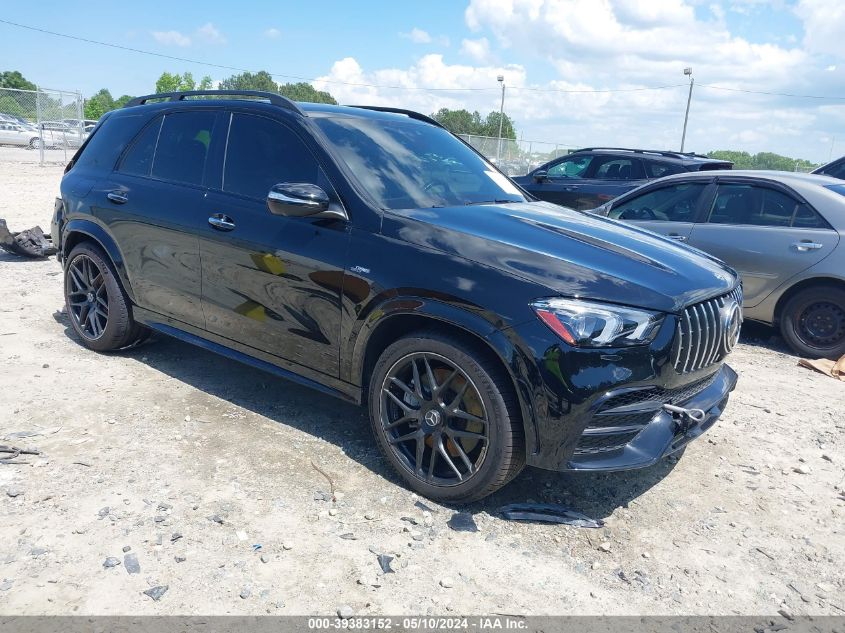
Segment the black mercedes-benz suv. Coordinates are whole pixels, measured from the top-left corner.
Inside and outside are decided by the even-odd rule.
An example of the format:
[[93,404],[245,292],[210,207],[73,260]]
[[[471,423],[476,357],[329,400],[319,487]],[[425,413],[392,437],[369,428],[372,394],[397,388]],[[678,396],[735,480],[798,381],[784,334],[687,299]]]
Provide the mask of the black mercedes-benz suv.
[[105,116],[66,169],[51,229],[63,263],[66,305],[74,331],[89,349],[107,351],[130,347],[155,330],[368,407],[376,442],[410,487],[436,500],[460,503],[481,498],[508,482],[527,464],[551,469],[612,470],[646,466],[679,449],[714,423],[724,408],[737,376],[723,361],[739,337],[741,296],[737,275],[717,260],[656,235],[613,221],[534,200],[472,149],[428,117],[402,109],[298,104],[271,93],[194,92],[144,96]]

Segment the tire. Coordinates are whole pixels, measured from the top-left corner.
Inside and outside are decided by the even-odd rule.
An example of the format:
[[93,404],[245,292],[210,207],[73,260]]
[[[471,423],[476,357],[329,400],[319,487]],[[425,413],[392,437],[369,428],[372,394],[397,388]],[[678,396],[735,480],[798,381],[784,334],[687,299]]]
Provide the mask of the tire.
[[71,326],[84,345],[90,349],[101,352],[114,351],[139,344],[148,334],[147,330],[133,321],[131,310],[131,304],[108,257],[101,248],[90,242],[82,242],[73,248],[67,258],[64,270],[64,289],[66,309]]
[[29,142],[29,147],[32,149],[39,149],[40,147],[41,141],[39,137],[33,137]]
[[780,322],[781,333],[788,344],[799,355],[806,358],[829,358],[835,360],[845,355],[845,290],[839,287],[819,285],[799,291],[786,302],[781,313]]
[[386,348],[375,365],[369,386],[369,410],[373,432],[383,453],[411,489],[435,501],[447,503],[468,503],[489,495],[510,481],[522,470],[525,460],[525,446],[517,398],[510,379],[497,361],[456,337],[435,332],[421,331],[403,337]]

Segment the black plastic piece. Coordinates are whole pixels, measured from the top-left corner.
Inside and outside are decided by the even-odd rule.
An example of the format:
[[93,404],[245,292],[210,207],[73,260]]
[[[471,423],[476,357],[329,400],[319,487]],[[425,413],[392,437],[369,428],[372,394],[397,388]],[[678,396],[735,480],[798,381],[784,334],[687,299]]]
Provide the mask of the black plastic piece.
[[652,154],[681,159],[688,158],[702,158],[712,160],[715,162],[729,162],[690,152],[686,153],[661,150],[656,150],[638,149],[615,147],[588,147],[570,151],[569,155],[581,152],[602,150],[631,152],[638,154]]
[[444,126],[434,119],[428,116],[415,111],[405,109],[382,106],[358,105],[348,106],[357,108],[390,113],[403,114],[413,119],[421,121],[443,128]]
[[207,96],[233,96],[262,98],[268,100],[271,104],[288,109],[304,116],[304,113],[295,102],[276,93],[264,91],[242,90],[203,90],[201,91],[187,91],[153,94],[136,97],[128,102],[124,107],[131,107],[145,104],[151,100],[184,101],[186,97]]

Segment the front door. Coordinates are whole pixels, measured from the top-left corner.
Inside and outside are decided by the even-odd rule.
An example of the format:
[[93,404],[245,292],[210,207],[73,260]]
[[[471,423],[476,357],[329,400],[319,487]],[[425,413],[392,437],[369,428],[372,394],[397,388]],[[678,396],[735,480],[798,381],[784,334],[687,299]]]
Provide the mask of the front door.
[[763,184],[744,181],[726,182],[721,178],[704,222],[695,225],[688,240],[690,244],[723,260],[742,275],[745,303],[749,308],[757,305],[786,280],[813,265],[831,253],[838,242],[838,234],[811,208],[788,191]]
[[311,183],[321,186],[336,203],[340,202],[314,156],[294,132],[276,120],[257,115],[236,112],[231,114],[227,148],[223,165],[222,190],[209,192],[205,205],[206,224],[200,236],[203,280],[203,305],[209,331],[229,339],[333,376],[338,376],[342,281],[349,239],[348,223],[338,220],[283,217],[270,214],[266,201],[270,188],[281,182]]

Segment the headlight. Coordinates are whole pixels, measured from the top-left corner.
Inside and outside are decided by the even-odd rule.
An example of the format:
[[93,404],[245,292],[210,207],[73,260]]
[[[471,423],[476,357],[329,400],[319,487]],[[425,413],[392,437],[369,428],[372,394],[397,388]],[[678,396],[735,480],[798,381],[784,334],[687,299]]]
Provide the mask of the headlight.
[[629,346],[647,343],[654,338],[664,318],[663,314],[608,304],[571,299],[551,298],[537,301],[530,304],[540,319],[567,343],[574,346],[593,347]]

